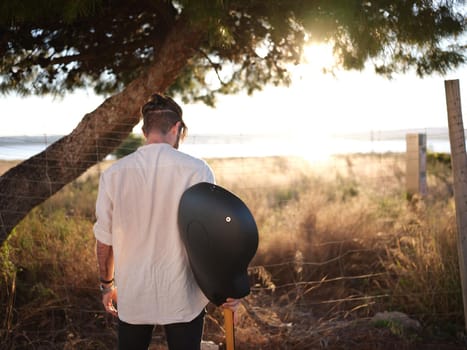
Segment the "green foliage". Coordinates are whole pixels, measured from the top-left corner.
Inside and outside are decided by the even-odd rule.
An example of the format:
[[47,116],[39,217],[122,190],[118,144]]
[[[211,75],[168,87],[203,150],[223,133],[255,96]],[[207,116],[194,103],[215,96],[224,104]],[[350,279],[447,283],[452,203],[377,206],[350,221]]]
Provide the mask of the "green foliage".
[[428,178],[432,183],[430,191],[434,194],[437,192],[436,195],[440,198],[444,197],[446,201],[453,196],[454,189],[453,186],[453,176],[451,162],[451,158],[450,154],[446,153],[435,153],[427,152],[427,172]]
[[2,1],[0,4],[0,23],[7,24],[16,25],[20,23],[35,21],[39,22],[56,19],[62,19],[64,23],[69,24],[73,23],[81,18],[89,16],[96,13],[98,9],[102,7],[103,3],[102,0],[84,0],[76,1],[70,0],[66,1],[60,0],[24,0],[20,2],[14,1]]
[[117,159],[119,159],[134,152],[135,150],[144,144],[144,138],[140,136],[138,136],[134,134],[130,134],[122,143],[113,153],[113,155],[115,155]]
[[77,180],[82,186],[75,183],[70,184],[30,213],[21,224],[16,227],[15,231],[3,245],[0,254],[2,265],[2,272],[10,276],[15,273],[16,279],[16,301],[19,305],[23,303],[30,303],[36,299],[57,298],[57,286],[61,285],[61,281],[66,281],[68,288],[87,278],[90,271],[82,268],[94,266],[94,239],[92,233],[92,225],[95,218],[86,213],[94,212],[97,188],[97,175],[84,180]]
[[374,326],[378,328],[386,328],[390,330],[394,335],[398,335],[400,336],[404,335],[404,328],[402,324],[396,320],[379,320],[374,322]]
[[[98,314],[101,306],[97,284],[97,275],[95,255],[95,240],[91,230],[95,218],[80,215],[94,210],[98,176],[96,175],[80,179],[66,187],[31,212],[15,229],[0,249],[0,291],[0,342],[5,349],[32,348],[62,349],[66,348],[93,349],[110,349],[109,335],[103,334],[103,317]],[[94,333],[98,328],[101,336],[97,339],[91,339],[92,335],[86,333],[89,329]]]
[[420,75],[446,71],[465,62],[465,48],[466,10],[461,1],[444,0],[438,1],[400,0],[394,1],[328,0],[310,1],[210,0],[196,1],[185,0],[161,1],[145,0],[135,1],[115,0],[110,3],[99,0],[66,1],[50,0],[26,1],[4,0],[0,4],[0,92],[16,91],[22,94],[64,93],[83,86],[92,87],[99,93],[108,94],[121,90],[156,61],[158,50],[178,20],[188,19],[205,33],[202,45],[192,48],[197,52],[170,89],[169,94],[180,94],[184,102],[197,100],[213,105],[217,93],[225,94],[244,90],[250,93],[260,89],[266,84],[286,84],[291,80],[286,66],[300,61],[303,44],[309,41],[325,41],[333,43],[340,65],[346,69],[361,69],[370,61],[376,72],[384,75],[414,69]]
[[8,244],[3,244],[0,248],[0,273],[3,279],[10,279],[16,270],[14,266],[10,260],[10,249]]
[[427,155],[427,164],[430,166],[436,166],[436,164],[441,164],[441,165],[446,167],[451,170],[451,155],[448,153],[436,153],[428,152]]

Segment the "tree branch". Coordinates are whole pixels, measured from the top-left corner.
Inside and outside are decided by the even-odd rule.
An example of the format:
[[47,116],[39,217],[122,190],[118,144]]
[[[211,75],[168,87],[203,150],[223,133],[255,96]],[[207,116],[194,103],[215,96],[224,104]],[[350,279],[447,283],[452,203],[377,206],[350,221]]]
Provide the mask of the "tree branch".
[[204,36],[203,27],[191,23],[181,17],[176,22],[162,43],[152,66],[138,78],[132,82],[121,92],[109,98],[94,111],[85,115],[83,119],[71,133],[51,145],[47,149],[14,167],[0,177],[0,245],[4,242],[12,230],[27,214],[30,210],[58,191],[65,185],[75,179],[87,169],[101,160],[121,143],[139,121],[139,108],[153,91],[163,91],[172,84],[187,62],[197,52],[193,49],[198,47]]

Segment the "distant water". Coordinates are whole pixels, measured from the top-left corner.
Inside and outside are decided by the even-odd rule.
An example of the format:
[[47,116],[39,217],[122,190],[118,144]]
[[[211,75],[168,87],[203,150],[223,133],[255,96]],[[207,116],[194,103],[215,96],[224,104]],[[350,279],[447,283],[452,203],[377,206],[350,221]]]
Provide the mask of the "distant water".
[[[306,138],[294,138],[283,136],[259,135],[193,135],[188,137],[180,147],[180,150],[200,158],[245,157],[282,156],[302,156],[309,159],[323,159],[335,154],[405,152],[406,148],[405,136],[401,135],[389,137],[378,136],[378,138],[361,136],[337,136],[320,140],[315,137]],[[24,160],[40,152],[61,137],[59,136],[16,136],[12,137],[0,137],[0,160]],[[450,148],[448,137],[431,137],[427,135],[427,147],[430,152],[450,153]]]
[[[282,137],[250,137],[246,136],[235,140],[227,140],[227,142],[221,138],[215,137],[207,142],[202,142],[202,138],[195,142],[189,140],[179,148],[180,150],[198,157],[204,158],[225,157],[243,157],[282,156],[301,156],[310,159],[321,159],[338,154],[367,153],[385,153],[389,152],[400,153],[406,151],[406,142],[405,138],[386,140],[371,140],[334,137],[326,139],[316,140],[298,140]],[[445,139],[435,139],[431,140],[427,140],[427,150],[433,152],[446,153],[450,152],[449,140]]]
[[26,159],[40,152],[61,137],[57,135],[52,136],[8,136],[0,137],[0,160],[21,160]]

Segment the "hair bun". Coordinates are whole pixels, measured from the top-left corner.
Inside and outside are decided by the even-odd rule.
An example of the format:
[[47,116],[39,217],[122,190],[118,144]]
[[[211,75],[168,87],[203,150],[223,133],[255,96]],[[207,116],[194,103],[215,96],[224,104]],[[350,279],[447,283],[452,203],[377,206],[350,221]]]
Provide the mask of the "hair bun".
[[177,114],[181,119],[183,113],[181,107],[171,98],[162,94],[158,93],[153,93],[147,103],[142,107],[141,111],[143,115],[147,112],[154,110],[161,109],[167,109],[171,110]]

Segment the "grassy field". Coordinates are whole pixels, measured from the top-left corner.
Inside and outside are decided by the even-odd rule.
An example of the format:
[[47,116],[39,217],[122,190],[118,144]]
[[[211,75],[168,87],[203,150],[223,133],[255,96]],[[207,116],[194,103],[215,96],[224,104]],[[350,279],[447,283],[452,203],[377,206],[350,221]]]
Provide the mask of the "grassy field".
[[[218,184],[234,192],[246,202],[256,219],[260,234],[259,248],[250,268],[252,292],[243,302],[236,327],[236,340],[238,349],[461,349],[465,348],[462,300],[457,258],[455,215],[449,159],[430,155],[428,161],[428,195],[423,198],[416,196],[408,198],[405,191],[405,156],[396,154],[381,155],[359,155],[336,157],[328,162],[311,164],[299,158],[248,158],[207,160],[216,173]],[[92,231],[98,174],[108,164],[100,164],[36,208],[23,220],[0,250],[0,344],[2,349],[114,349],[116,340],[115,321],[103,312],[97,287],[97,272]],[[203,338],[218,343],[223,341],[222,314],[210,304]],[[156,328],[153,349],[164,349],[162,329]],[[2,162],[0,173],[12,166],[12,162]]]

